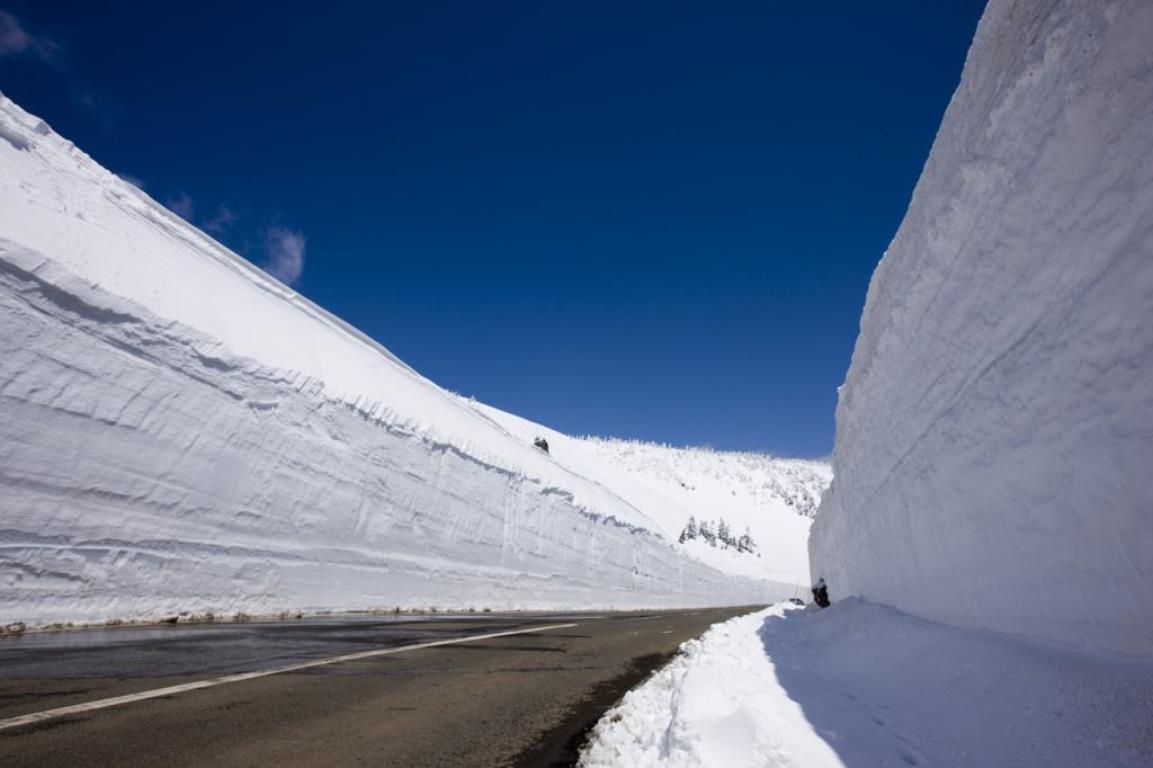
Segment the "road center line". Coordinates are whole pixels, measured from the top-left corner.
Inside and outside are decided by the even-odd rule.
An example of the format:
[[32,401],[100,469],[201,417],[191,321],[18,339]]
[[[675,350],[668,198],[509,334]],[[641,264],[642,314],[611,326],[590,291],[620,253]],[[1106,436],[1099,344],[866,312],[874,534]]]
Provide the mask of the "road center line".
[[65,716],[114,707],[135,702],[264,677],[403,652],[523,634],[576,627],[576,623],[559,624],[525,627],[513,630],[406,645],[397,647],[359,652],[305,662],[267,670],[240,673],[178,685],[155,689],[32,713],[0,720],[0,731],[41,722]]

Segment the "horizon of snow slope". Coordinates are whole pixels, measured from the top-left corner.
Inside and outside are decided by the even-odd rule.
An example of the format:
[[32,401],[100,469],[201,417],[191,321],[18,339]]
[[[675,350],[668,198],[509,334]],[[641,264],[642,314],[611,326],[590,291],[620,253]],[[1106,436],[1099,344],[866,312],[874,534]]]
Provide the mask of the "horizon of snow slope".
[[790,595],[805,552],[792,520],[784,521],[798,547],[785,566],[743,571],[706,564],[665,536],[634,490],[628,498],[609,485],[617,471],[585,454],[576,468],[504,427],[493,412],[435,386],[375,342],[271,278],[106,170],[40,121],[0,95],[0,623],[90,622],[187,614],[383,608],[607,608],[762,603]]
[[963,71],[900,229],[873,276],[849,373],[839,395],[833,481],[813,526],[810,549],[813,576],[826,578],[832,599],[860,596],[935,620],[1141,655],[1153,654],[1153,216],[1153,3],[1137,0],[992,0],[981,20]]
[[1055,643],[936,624],[860,599],[847,599],[823,611],[779,605],[716,625],[700,638],[683,644],[676,658],[608,710],[591,732],[578,764],[582,768],[705,768],[836,768],[858,766],[965,768],[976,766],[1143,768],[1153,763],[1153,733],[1150,729],[1153,660],[1086,651]]

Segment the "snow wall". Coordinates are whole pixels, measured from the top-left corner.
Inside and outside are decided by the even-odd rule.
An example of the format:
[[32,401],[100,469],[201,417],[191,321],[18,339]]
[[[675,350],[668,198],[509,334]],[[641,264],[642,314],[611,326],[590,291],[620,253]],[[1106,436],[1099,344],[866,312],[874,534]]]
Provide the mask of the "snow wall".
[[839,397],[832,489],[825,496],[810,538],[811,575],[827,579],[832,598],[857,595],[936,620],[1136,654],[1153,654],[1153,4],[1143,0],[994,0],[988,6],[905,219],[871,281],[851,366]]
[[176,614],[384,608],[598,608],[763,603],[793,594],[794,585],[727,575],[687,556],[659,535],[644,514],[612,492],[512,435],[467,402],[423,379],[384,349],[255,269],[105,170],[38,120],[0,96],[0,624],[145,619]]

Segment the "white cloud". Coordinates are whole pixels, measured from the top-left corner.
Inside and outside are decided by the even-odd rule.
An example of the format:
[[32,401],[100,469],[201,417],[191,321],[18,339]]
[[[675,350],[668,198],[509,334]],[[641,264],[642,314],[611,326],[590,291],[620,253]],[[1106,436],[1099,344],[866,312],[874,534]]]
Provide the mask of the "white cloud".
[[59,44],[47,38],[34,35],[25,30],[17,18],[6,12],[0,10],[0,57],[28,53],[34,55],[47,62],[51,62],[59,48]]
[[202,224],[201,229],[215,235],[222,235],[227,228],[237,219],[236,213],[226,205],[221,204],[218,208],[216,215]]
[[171,199],[167,202],[167,206],[171,211],[185,220],[191,222],[194,216],[195,208],[193,201],[187,193],[182,192],[176,197]]
[[287,285],[293,285],[299,280],[304,268],[306,241],[303,234],[279,227],[272,227],[267,230],[265,246],[268,258],[264,266],[265,271]]

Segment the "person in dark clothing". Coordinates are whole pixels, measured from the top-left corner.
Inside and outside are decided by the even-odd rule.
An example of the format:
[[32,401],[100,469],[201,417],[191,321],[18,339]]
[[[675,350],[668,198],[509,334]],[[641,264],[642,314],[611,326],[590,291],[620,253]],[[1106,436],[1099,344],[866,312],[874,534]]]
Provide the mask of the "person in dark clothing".
[[536,437],[534,440],[534,444],[537,448],[542,450],[546,453],[549,453],[549,445],[546,439],[542,437]]
[[812,587],[812,591],[815,603],[822,608],[827,608],[830,604],[827,586],[823,578],[819,578],[816,584]]

